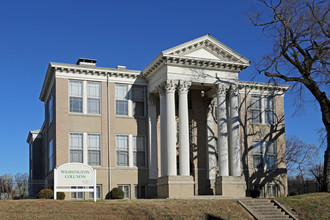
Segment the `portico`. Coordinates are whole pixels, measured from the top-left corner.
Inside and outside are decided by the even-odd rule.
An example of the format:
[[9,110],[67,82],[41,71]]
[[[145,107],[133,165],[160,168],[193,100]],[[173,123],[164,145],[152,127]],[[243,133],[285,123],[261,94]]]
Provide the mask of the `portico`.
[[[231,186],[238,184],[241,188],[245,183],[242,176],[241,159],[241,149],[239,135],[238,90],[238,73],[249,65],[249,61],[208,35],[202,37],[162,52],[142,73],[149,82],[148,93],[159,100],[159,134],[155,126],[149,126],[149,134],[152,140],[160,139],[158,148],[154,141],[149,143],[149,150],[151,155],[158,155],[157,150],[160,149],[160,169],[159,175],[156,167],[149,167],[149,179],[154,179],[157,175],[157,197],[167,198],[186,197],[191,197],[198,194],[195,185],[199,182],[190,167],[194,159],[190,157],[194,155],[189,135],[189,124],[188,93],[197,88],[203,87],[202,95],[204,100],[211,100],[216,98],[216,108],[218,139],[216,148],[218,153],[218,175],[215,181],[215,194],[225,195],[228,178],[235,179],[235,183],[230,182]],[[157,124],[152,120],[157,120],[157,105],[152,105],[153,110],[149,105],[149,124]],[[242,188],[234,193],[240,196],[245,196],[245,188]],[[200,116],[207,119],[207,114]],[[194,167],[195,171],[201,167]],[[200,147],[197,143],[196,148]]]

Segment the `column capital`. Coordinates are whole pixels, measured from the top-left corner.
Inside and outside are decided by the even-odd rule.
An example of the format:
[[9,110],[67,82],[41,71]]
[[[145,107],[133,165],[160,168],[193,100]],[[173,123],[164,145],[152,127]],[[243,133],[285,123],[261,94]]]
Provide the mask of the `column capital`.
[[191,85],[191,82],[184,81],[180,81],[178,86],[178,90],[179,94],[183,93],[187,93]]
[[231,91],[237,91],[238,89],[238,84],[231,84],[230,87]]
[[165,94],[165,90],[164,85],[162,82],[160,85],[156,86],[157,91],[158,91],[160,96],[164,96]]
[[229,90],[229,86],[227,84],[223,84],[219,83],[220,84],[216,84],[215,90],[217,94],[217,96],[221,95],[222,94],[227,94],[225,93]]
[[163,84],[165,93],[174,93],[176,88],[178,84],[178,82],[173,80],[166,80],[166,81],[161,84]]

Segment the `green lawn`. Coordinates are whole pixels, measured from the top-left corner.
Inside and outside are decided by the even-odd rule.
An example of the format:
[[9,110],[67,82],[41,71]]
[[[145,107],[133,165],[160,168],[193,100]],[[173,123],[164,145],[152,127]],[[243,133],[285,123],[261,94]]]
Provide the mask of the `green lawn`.
[[[176,200],[154,199],[148,200],[103,200],[96,203],[89,201],[65,201],[43,200],[22,200],[0,201],[0,219],[22,219],[26,220],[31,219],[77,219],[81,220],[86,219],[204,219],[209,215],[223,219],[253,219],[243,208],[239,206],[236,200],[209,200],[205,199],[193,200]],[[288,197],[276,198],[279,202],[294,209],[298,213],[292,212],[300,219],[330,219],[330,193],[314,193]]]
[[278,198],[276,200],[283,204],[284,204],[295,210],[291,212],[296,215],[299,219],[326,219],[330,219],[330,193],[312,193],[310,194],[306,194],[294,196]]
[[65,201],[43,200],[27,200],[5,201],[0,201],[0,219],[76,219],[159,219],[205,219],[208,214],[222,219],[252,219],[242,207],[234,200],[175,200],[155,199],[153,200],[105,200],[95,203],[91,201]]

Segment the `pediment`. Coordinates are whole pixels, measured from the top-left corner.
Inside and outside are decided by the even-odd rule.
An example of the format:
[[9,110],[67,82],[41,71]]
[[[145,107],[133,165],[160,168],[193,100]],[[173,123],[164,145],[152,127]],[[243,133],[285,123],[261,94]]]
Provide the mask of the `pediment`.
[[201,37],[185,43],[169,49],[162,52],[165,55],[173,55],[187,57],[191,57],[204,59],[208,59],[218,61],[224,61],[244,64],[248,64],[251,62],[241,55],[208,34]]

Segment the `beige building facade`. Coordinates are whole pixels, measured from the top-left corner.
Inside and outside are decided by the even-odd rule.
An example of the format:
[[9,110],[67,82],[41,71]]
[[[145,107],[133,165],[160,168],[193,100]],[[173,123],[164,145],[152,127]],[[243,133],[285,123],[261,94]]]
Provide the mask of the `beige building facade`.
[[[77,64],[50,63],[39,99],[45,103],[45,121],[40,130],[30,131],[27,139],[30,151],[30,195],[35,197],[40,189],[54,187],[54,168],[66,163],[75,162],[87,164],[97,170],[97,198],[102,199],[107,197],[110,190],[115,187],[123,188],[126,198],[186,198],[202,195],[216,195],[244,197],[247,190],[260,189],[261,196],[268,197],[283,196],[287,195],[287,181],[285,160],[284,93],[289,86],[240,81],[238,74],[250,65],[250,61],[209,35],[209,34],[161,52],[143,71],[129,70],[124,66],[113,68],[98,67],[93,59],[79,59]],[[93,199],[91,193],[76,192],[66,194],[66,199]]]

